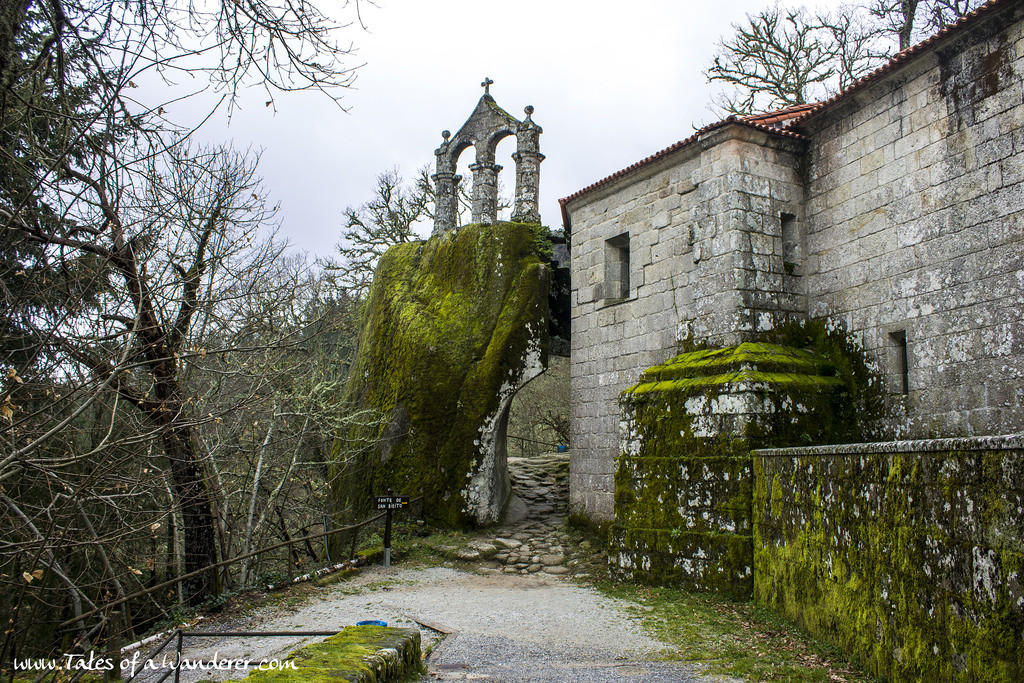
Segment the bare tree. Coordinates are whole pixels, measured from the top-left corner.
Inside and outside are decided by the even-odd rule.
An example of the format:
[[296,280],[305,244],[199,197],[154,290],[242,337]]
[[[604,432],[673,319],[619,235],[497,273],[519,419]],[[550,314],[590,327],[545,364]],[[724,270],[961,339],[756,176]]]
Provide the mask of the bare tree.
[[[5,530],[0,555],[3,571],[0,610],[16,620],[54,622],[31,617],[65,603],[73,616],[149,584],[252,550],[275,533],[283,540],[310,532],[326,502],[328,450],[336,432],[351,419],[336,403],[355,332],[355,301],[320,273],[261,234],[272,214],[254,177],[255,160],[221,149],[194,151],[181,146],[148,161],[147,183],[117,186],[111,174],[79,188],[83,211],[52,225],[18,225],[8,236],[39,247],[40,261],[22,264],[86,281],[71,285],[71,291],[97,291],[82,308],[43,305],[26,318],[38,346],[30,373],[10,372],[4,386],[14,403],[0,427],[0,478],[8,494],[0,503]],[[218,578],[211,573],[160,600],[199,600]],[[225,571],[220,580],[250,585],[263,568],[252,560],[235,577]],[[164,613],[164,606],[151,598],[134,605],[140,623]],[[316,549],[307,543],[288,562],[319,558]],[[84,645],[97,628],[83,621],[79,630]],[[22,629],[8,634],[4,652],[11,652]],[[103,198],[113,195],[125,202],[119,213]]]
[[342,285],[358,296],[363,296],[368,290],[377,262],[386,250],[392,246],[422,238],[416,231],[417,224],[429,216],[428,206],[430,199],[422,184],[415,184],[411,187],[406,186],[397,168],[378,175],[374,198],[357,208],[348,207],[344,213],[346,225],[337,248],[340,259],[328,261],[328,267],[336,272]]
[[[309,333],[265,329],[250,335],[233,312],[240,307],[253,313],[272,296],[264,286],[282,266],[282,247],[262,235],[272,217],[254,173],[255,159],[222,149],[202,150],[186,144],[190,131],[167,120],[168,102],[138,100],[136,86],[155,77],[221,90],[229,101],[241,85],[257,81],[272,99],[280,91],[314,88],[337,100],[353,78],[348,47],[337,40],[344,25],[305,0],[201,4],[161,0],[13,0],[0,7],[0,255],[0,524],[0,613],[10,625],[0,637],[0,661],[11,661],[16,650],[52,644],[54,617],[78,616],[143,585],[206,566],[232,552],[228,490],[233,461],[218,462],[211,452],[213,425],[241,420],[245,407],[269,397],[279,411],[299,411],[287,388],[245,383],[222,370],[273,347],[276,353],[303,345]],[[192,581],[177,597],[195,602],[216,589],[217,576],[208,574]],[[146,613],[140,624],[163,613],[174,592],[132,604]],[[78,620],[79,644],[86,644],[105,628],[103,618]],[[273,434],[303,432],[282,423]]]
[[[92,306],[74,315],[64,310],[62,323],[38,330],[37,337],[45,340],[40,352],[67,367],[79,367],[94,382],[111,390],[139,412],[160,440],[183,517],[185,572],[190,572],[216,562],[212,500],[203,472],[189,399],[181,379],[193,350],[189,345],[201,303],[199,295],[203,282],[224,278],[225,247],[269,218],[254,177],[254,163],[222,150],[196,154],[185,148],[167,149],[164,169],[150,162],[144,187],[133,187],[122,174],[106,172],[105,159],[92,168],[79,168],[65,162],[61,174],[78,182],[67,189],[81,199],[60,223],[14,221],[7,232],[17,239],[40,246],[53,267],[71,268],[81,259],[92,259],[105,287]],[[11,450],[0,467],[22,468],[41,440]],[[199,578],[192,581],[189,593],[198,600],[214,588],[209,579]]]
[[904,50],[916,42],[955,22],[962,17],[980,7],[987,0],[870,0],[866,7],[878,23],[880,28],[895,37],[897,50]]
[[806,103],[824,94],[837,72],[832,60],[830,47],[817,22],[802,9],[788,10],[777,5],[749,18],[747,25],[735,25],[736,33],[731,39],[721,41],[712,64],[707,73],[709,81],[720,81],[732,86],[732,90],[724,94],[717,103],[725,112],[747,114]]
[[896,37],[898,50],[903,50],[910,46],[914,34],[915,22],[920,0],[872,0],[868,7],[870,12],[876,19],[883,29]]
[[726,113],[747,115],[811,102],[834,94],[883,64],[897,51],[953,22],[982,4],[984,0],[866,0],[861,4],[845,4],[832,12],[809,13],[805,8],[788,9],[778,4],[754,16],[748,16],[746,24],[734,25],[735,33],[731,38],[721,40],[712,64],[706,72],[709,81],[724,83],[727,90],[716,98],[716,106]]
[[879,26],[871,21],[868,12],[854,6],[843,6],[832,12],[821,12],[816,17],[816,22],[831,55],[832,67],[837,78],[826,84],[826,94],[832,94],[847,87],[883,64],[888,60],[890,51],[884,35]]

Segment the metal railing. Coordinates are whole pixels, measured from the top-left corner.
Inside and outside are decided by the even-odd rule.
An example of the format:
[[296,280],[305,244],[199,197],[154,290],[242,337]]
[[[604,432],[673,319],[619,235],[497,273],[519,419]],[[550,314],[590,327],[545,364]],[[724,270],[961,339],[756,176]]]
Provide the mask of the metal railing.
[[[292,557],[294,544],[325,538],[331,535],[350,531],[354,532],[351,544],[350,560],[355,555],[359,530],[386,518],[387,512],[380,513],[355,524],[295,538],[231,558],[181,575],[174,578],[117,599],[76,616],[61,623],[56,628],[61,629],[84,623],[85,620],[98,614],[102,614],[101,623],[90,631],[95,633],[108,624],[118,613],[115,609],[137,598],[144,597],[208,572],[215,571],[247,559],[287,547],[288,557]],[[117,650],[120,655],[120,644],[121,628],[114,627],[106,642],[118,644]],[[160,645],[161,650],[177,633],[180,640],[182,631],[178,628]],[[422,501],[422,495],[410,499],[410,509],[413,503]],[[188,636],[203,636],[208,635],[192,632]],[[291,566],[289,562],[289,585],[292,578]],[[43,681],[48,674],[43,674],[36,681]],[[215,633],[211,635],[225,635]],[[165,680],[166,676],[159,680]],[[77,680],[80,676],[72,679]]]

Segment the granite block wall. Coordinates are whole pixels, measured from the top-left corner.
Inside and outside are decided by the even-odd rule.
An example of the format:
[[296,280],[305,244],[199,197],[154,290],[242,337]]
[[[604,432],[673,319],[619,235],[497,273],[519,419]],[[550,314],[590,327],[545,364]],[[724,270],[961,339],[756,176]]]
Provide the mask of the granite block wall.
[[[618,393],[638,380],[641,371],[670,357],[676,343],[678,320],[675,310],[692,307],[691,274],[694,268],[689,237],[689,220],[697,201],[697,190],[690,177],[699,163],[699,155],[685,154],[651,170],[619,193],[599,195],[575,214],[571,243],[572,314],[570,398],[571,402],[570,485],[572,511],[595,520],[608,520],[613,514],[615,458],[619,450]],[[623,298],[604,290],[608,241],[625,234],[628,247],[628,287]]]
[[830,641],[878,676],[895,681],[1019,681],[1024,664],[1024,436],[942,440],[754,451],[754,594],[757,601],[783,613],[817,637]]
[[[915,438],[1013,433],[1024,427],[1024,91],[1024,5],[1005,2],[1005,9],[947,42],[806,125],[809,147],[806,203],[808,315],[812,318],[832,317],[859,334],[886,377],[892,400],[887,428],[896,436]],[[904,395],[900,340],[906,341],[908,387]]]
[[[720,347],[748,340],[791,319],[825,320],[857,336],[884,380],[888,408],[874,427],[877,438],[953,437],[1017,433],[1024,427],[1024,4],[1005,1],[967,26],[920,50],[836,102],[793,124],[801,138],[726,121],[566,201],[572,248],[572,432],[571,507],[591,519],[610,520],[617,440],[617,394],[636,381],[642,370],[673,356],[681,339]],[[628,284],[609,276],[609,264],[627,260]]]
[[[574,513],[605,521],[613,517],[613,480],[618,452],[618,394],[637,381],[642,371],[675,355],[680,339],[700,339],[723,345],[740,343],[799,312],[805,295],[786,274],[781,214],[799,215],[802,190],[796,169],[800,143],[735,125],[709,133],[699,144],[687,147],[619,183],[603,188],[572,207],[571,264],[573,285],[571,398],[572,408],[570,504]],[[625,292],[611,291],[608,261],[624,257],[618,244],[628,243],[628,286]]]

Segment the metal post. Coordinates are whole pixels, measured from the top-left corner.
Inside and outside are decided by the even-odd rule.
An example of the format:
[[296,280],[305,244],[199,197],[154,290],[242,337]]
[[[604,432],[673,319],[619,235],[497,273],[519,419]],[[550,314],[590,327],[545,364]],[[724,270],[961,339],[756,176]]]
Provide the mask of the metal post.
[[392,523],[392,510],[388,509],[386,512],[386,521],[384,543],[384,557],[383,566],[389,567],[391,563],[391,545]]
[[[383,566],[389,567],[391,563],[391,548],[392,526],[392,509],[389,507],[386,511],[386,517],[384,541],[384,557]],[[393,491],[389,487],[388,492],[389,497],[393,495]]]
[[183,634],[183,630],[179,629],[177,636],[176,657],[174,679],[175,683],[180,683],[180,675],[182,660]]

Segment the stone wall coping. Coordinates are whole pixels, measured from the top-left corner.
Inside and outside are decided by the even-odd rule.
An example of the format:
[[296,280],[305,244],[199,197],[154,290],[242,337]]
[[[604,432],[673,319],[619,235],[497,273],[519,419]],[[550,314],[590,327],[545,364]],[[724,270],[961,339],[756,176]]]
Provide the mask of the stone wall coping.
[[877,442],[765,449],[758,449],[751,452],[756,457],[791,457],[856,455],[896,453],[920,453],[960,451],[1011,450],[1024,450],[1024,433],[1017,434],[951,438]]

